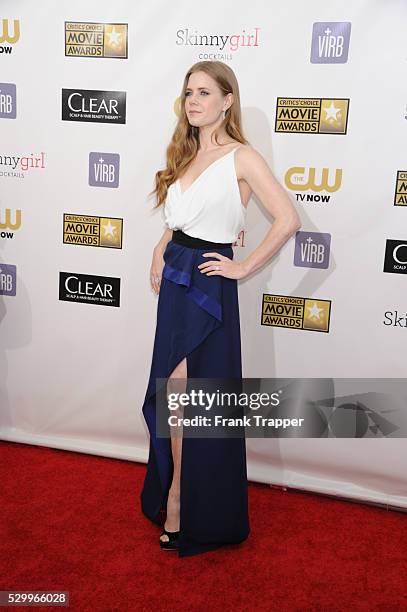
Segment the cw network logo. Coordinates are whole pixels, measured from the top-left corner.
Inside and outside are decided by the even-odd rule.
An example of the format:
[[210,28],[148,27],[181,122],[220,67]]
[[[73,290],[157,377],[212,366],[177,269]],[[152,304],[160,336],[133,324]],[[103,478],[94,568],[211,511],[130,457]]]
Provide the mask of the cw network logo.
[[0,53],[11,54],[12,50],[12,45],[18,42],[20,37],[20,23],[18,19],[13,19],[13,29],[11,34],[11,20],[6,19],[2,19],[2,22],[0,30]]
[[[300,166],[288,168],[284,178],[285,186],[292,191],[296,192],[296,199],[301,202],[305,201],[310,202],[330,202],[331,195],[319,195],[319,193],[324,191],[330,194],[337,192],[340,188],[342,183],[342,169],[331,170],[328,168],[323,168],[317,174],[317,169],[313,167],[307,168]],[[306,191],[310,191],[314,193],[308,194],[300,193]]]
[[3,231],[6,230],[16,230],[20,229],[21,225],[21,210],[19,209],[15,210],[14,219],[13,221],[11,215],[12,210],[6,207],[4,218],[0,211],[0,238],[4,238],[11,239],[15,236],[13,231]]

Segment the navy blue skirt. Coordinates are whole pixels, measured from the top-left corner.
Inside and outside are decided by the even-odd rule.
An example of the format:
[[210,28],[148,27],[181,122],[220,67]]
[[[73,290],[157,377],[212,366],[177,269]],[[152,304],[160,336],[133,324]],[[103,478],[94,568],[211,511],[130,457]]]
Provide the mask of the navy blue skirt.
[[[160,526],[164,525],[167,500],[173,473],[173,463],[170,438],[156,436],[156,396],[158,392],[157,379],[167,379],[177,365],[187,357],[187,378],[225,378],[242,379],[240,327],[237,282],[219,275],[207,276],[196,267],[211,258],[201,256],[206,252],[216,252],[233,259],[233,250],[231,246],[187,240],[182,232],[173,232],[173,238],[167,245],[164,255],[165,264],[158,299],[156,328],[150,375],[142,410],[150,435],[150,443],[147,470],[141,496],[141,508],[145,516]],[[242,543],[250,533],[248,513],[248,492],[245,435],[233,438],[203,438],[183,437],[182,444],[180,492],[180,527],[179,556],[188,556],[212,550],[224,545]]]

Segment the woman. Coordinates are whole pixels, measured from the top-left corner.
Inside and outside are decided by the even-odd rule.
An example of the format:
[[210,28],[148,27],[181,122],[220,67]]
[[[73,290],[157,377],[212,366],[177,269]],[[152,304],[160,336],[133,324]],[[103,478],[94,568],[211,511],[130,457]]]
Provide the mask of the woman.
[[[160,537],[160,547],[166,550],[178,550],[180,556],[197,554],[228,544],[236,544],[245,540],[249,532],[245,438],[201,439],[173,434],[163,437],[157,436],[156,402],[162,379],[167,382],[165,393],[174,385],[183,385],[188,378],[241,378],[240,331],[237,280],[244,278],[265,264],[302,225],[290,200],[261,155],[249,145],[243,135],[238,83],[231,67],[219,61],[203,61],[195,64],[187,71],[182,88],[180,116],[167,152],[167,168],[156,173],[157,208],[164,203],[163,212],[167,227],[154,250],[150,274],[152,288],[158,296],[157,323],[149,382],[143,406],[143,412],[150,434],[150,449],[146,476],[141,496],[142,512],[154,522],[162,526],[165,512],[164,530]],[[261,244],[241,262],[234,261],[232,245],[245,225],[246,208],[253,191],[275,220]]]

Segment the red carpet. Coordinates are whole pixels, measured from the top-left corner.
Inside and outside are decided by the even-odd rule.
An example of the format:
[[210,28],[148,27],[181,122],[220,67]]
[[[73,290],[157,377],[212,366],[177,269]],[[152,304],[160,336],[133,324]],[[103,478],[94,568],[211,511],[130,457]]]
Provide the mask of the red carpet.
[[[0,575],[0,590],[59,590],[70,591],[70,609],[96,611],[226,610],[241,611],[261,610],[292,611],[407,611],[407,531],[406,514],[299,492],[273,489],[265,485],[249,484],[251,535],[244,544],[192,557],[179,559],[176,553],[161,551],[158,542],[160,530],[140,514],[139,497],[146,465],[22,444],[1,443],[2,525]],[[51,610],[42,606],[31,609]]]

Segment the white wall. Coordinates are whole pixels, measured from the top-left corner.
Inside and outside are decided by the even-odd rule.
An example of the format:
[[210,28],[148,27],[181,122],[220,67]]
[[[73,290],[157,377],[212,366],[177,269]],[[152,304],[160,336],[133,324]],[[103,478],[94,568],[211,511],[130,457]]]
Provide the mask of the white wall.
[[[273,3],[209,0],[204,7],[180,0],[169,11],[167,3],[100,2],[30,2],[2,0],[2,18],[20,20],[20,38],[9,53],[0,53],[0,82],[17,84],[17,118],[0,120],[0,155],[21,156],[45,152],[45,167],[7,177],[8,168],[0,164],[0,223],[5,221],[5,209],[21,210],[21,225],[12,238],[0,237],[0,263],[17,265],[17,296],[0,295],[0,438],[141,461],[147,461],[148,436],[141,409],[148,378],[155,325],[156,298],[148,285],[152,249],[164,229],[160,213],[152,213],[153,199],[148,197],[156,169],[163,167],[165,151],[176,121],[174,107],[186,70],[200,59],[219,59],[230,64],[239,79],[245,136],[262,153],[282,185],[289,167],[342,168],[342,185],[327,204],[296,203],[304,231],[331,233],[330,266],[324,270],[293,265],[294,237],[266,267],[239,285],[244,373],[245,377],[331,377],[400,378],[405,377],[405,328],[383,325],[385,311],[406,313],[405,276],[382,272],[386,239],[407,239],[407,209],[393,204],[397,170],[405,170],[406,100],[404,87],[406,10],[402,2],[310,2]],[[407,507],[406,446],[403,439],[318,439],[247,440],[250,479]],[[274,132],[277,97],[350,98],[347,134],[286,134]],[[64,21],[128,23],[128,59],[69,58],[64,56]],[[260,325],[262,293],[332,300],[329,334]],[[127,116],[125,125],[61,121],[61,88],[127,91]],[[123,249],[76,246],[61,243],[63,213],[123,218]],[[121,308],[58,300],[59,271],[121,278]],[[313,22],[352,22],[347,63],[310,63]],[[187,28],[193,32],[229,35],[258,32],[257,47],[240,46],[235,50],[178,44],[177,31]],[[120,153],[120,183],[117,189],[88,186],[88,157],[90,151]],[[257,246],[269,228],[270,220],[254,196],[249,205],[244,247],[235,247],[236,258],[242,258]]]

